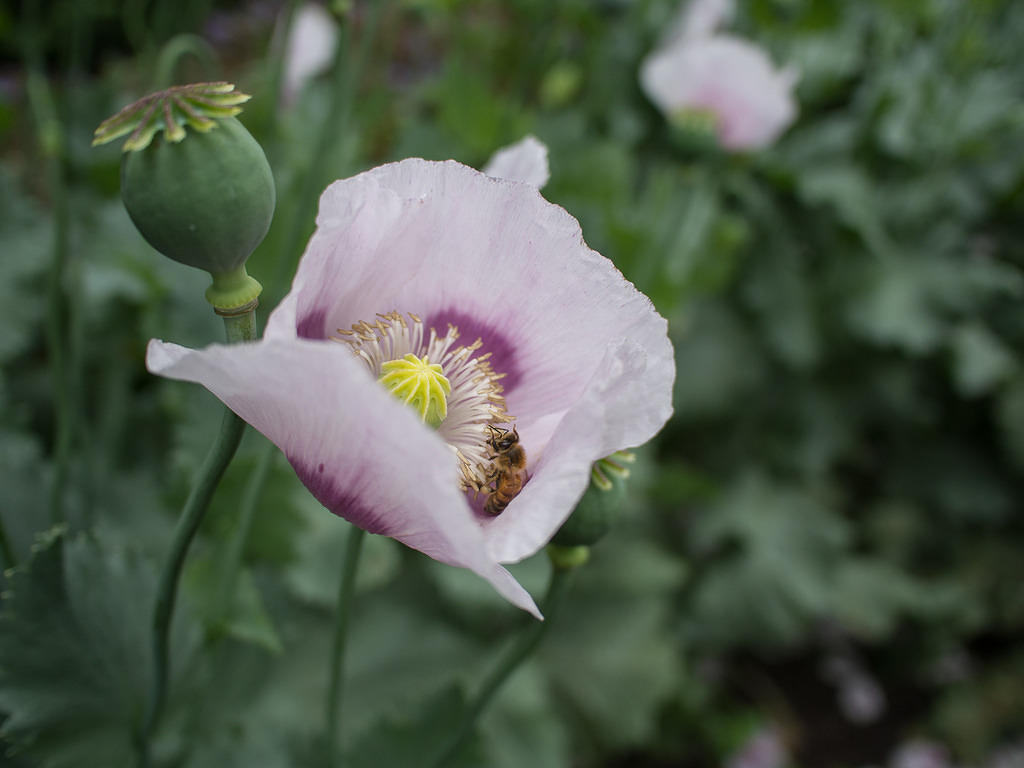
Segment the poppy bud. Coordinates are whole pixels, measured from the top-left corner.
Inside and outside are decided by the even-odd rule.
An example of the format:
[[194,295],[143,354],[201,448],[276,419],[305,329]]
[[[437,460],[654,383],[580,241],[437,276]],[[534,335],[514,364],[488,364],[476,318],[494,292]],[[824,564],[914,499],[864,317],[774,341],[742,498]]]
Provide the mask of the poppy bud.
[[214,279],[207,297],[217,309],[229,309],[245,305],[259,296],[261,285],[245,273],[244,263],[269,229],[275,205],[275,189],[272,174],[262,148],[234,116],[241,110],[237,105],[250,98],[226,83],[204,83],[176,87],[145,97],[106,121],[97,129],[94,144],[104,143],[127,133],[121,172],[121,196],[131,219],[145,239],[159,252],[182,263],[209,271]]

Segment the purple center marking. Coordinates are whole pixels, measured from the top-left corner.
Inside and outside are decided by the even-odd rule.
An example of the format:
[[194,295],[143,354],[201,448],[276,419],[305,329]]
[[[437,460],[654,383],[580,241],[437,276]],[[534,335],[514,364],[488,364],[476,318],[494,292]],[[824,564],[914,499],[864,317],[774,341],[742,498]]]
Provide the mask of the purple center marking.
[[495,372],[506,376],[500,381],[506,393],[515,388],[522,376],[517,364],[514,346],[509,339],[509,334],[503,329],[496,328],[456,309],[448,308],[424,319],[424,327],[428,329],[433,328],[440,336],[445,333],[449,324],[454,325],[460,333],[459,343],[469,345],[479,337],[482,342],[481,354],[491,352],[491,365]]

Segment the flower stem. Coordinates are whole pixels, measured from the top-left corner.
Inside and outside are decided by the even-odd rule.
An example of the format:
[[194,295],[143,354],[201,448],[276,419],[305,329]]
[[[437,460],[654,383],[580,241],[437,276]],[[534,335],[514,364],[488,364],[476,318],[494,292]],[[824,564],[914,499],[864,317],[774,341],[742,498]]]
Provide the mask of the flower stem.
[[51,524],[64,522],[64,489],[69,472],[73,434],[74,411],[69,384],[68,313],[69,307],[66,282],[70,248],[70,216],[64,164],[65,146],[65,132],[57,110],[53,90],[45,74],[41,43],[40,0],[29,0],[23,7],[23,55],[27,72],[26,87],[53,213],[52,261],[47,280],[47,314],[46,337],[55,406],[54,473],[49,500]]
[[255,515],[256,509],[274,459],[277,455],[275,446],[267,440],[263,445],[255,467],[250,475],[240,502],[238,519],[224,553],[221,565],[217,597],[218,615],[222,617],[227,616],[242,566],[243,555]]
[[186,33],[171,38],[163,47],[158,57],[155,68],[154,91],[168,88],[177,83],[175,75],[179,62],[190,54],[198,61],[205,80],[215,80],[217,70],[216,55],[211,45],[200,36]]
[[348,535],[341,576],[335,622],[335,629],[332,650],[329,687],[326,703],[326,730],[327,768],[337,768],[340,764],[339,739],[339,719],[343,686],[343,666],[352,597],[355,591],[356,573],[365,534],[363,529],[353,526]]
[[13,568],[17,566],[17,562],[7,536],[2,517],[0,515],[0,555],[3,559],[3,569]]
[[284,223],[284,235],[281,253],[270,287],[270,293],[274,304],[279,300],[289,275],[294,274],[301,249],[300,245],[312,221],[317,198],[324,186],[323,172],[325,167],[336,170],[337,166],[326,161],[336,159],[336,145],[345,145],[343,139],[348,133],[353,110],[352,103],[366,69],[375,40],[379,19],[387,2],[368,3],[366,20],[354,56],[351,51],[353,35],[351,18],[340,21],[340,30],[331,67],[331,92],[326,116],[322,119],[314,150],[309,156],[309,165],[296,174],[296,182],[288,198],[297,201],[291,208],[289,217]]
[[433,768],[442,768],[448,765],[458,754],[473,731],[477,720],[506,681],[522,662],[528,658],[539,644],[549,626],[554,619],[568,589],[574,569],[553,567],[543,607],[545,621],[533,620],[508,648],[493,671],[485,680],[467,707],[461,723],[450,743],[433,763]]
[[[142,726],[137,737],[140,767],[147,768],[150,764],[150,743],[163,709],[166,697],[169,662],[169,633],[181,573],[189,547],[200,525],[219,482],[236,451],[245,428],[245,423],[230,410],[225,409],[218,435],[199,470],[195,484],[186,502],[178,522],[158,587],[157,598],[152,620],[153,680]],[[254,302],[245,312],[224,317],[226,333],[229,343],[255,340],[256,334]]]

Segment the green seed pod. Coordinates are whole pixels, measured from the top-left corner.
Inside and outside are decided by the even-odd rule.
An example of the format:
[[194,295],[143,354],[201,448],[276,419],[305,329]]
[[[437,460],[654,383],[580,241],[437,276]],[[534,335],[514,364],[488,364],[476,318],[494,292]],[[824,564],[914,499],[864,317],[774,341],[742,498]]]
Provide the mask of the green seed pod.
[[244,263],[269,230],[275,204],[275,189],[272,174],[262,148],[234,116],[241,109],[236,105],[250,98],[225,83],[205,83],[168,89],[140,100],[97,128],[95,145],[129,133],[121,170],[121,196],[132,221],[150,245],[173,260],[209,271],[215,280],[207,297],[218,310],[244,305],[259,296],[260,285],[245,273]]
[[260,145],[234,117],[218,121],[217,128],[206,133],[198,133],[177,144],[156,139],[145,150],[125,154],[122,165],[122,197],[128,213],[140,232],[155,249],[174,260],[215,273],[230,272],[243,264],[268,231],[275,204],[275,190],[271,170]]

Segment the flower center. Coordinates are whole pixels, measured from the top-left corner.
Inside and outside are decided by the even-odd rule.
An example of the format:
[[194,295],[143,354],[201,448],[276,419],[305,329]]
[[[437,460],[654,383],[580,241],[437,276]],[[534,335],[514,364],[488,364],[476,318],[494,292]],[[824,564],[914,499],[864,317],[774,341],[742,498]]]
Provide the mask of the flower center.
[[420,358],[412,353],[407,353],[401,359],[386,361],[381,366],[383,373],[378,380],[384,387],[417,412],[423,421],[436,429],[443,422],[447,415],[447,397],[451,391],[450,381],[444,376],[442,366],[436,363],[431,364],[427,357]]
[[347,345],[386,389],[415,410],[423,421],[435,428],[457,456],[460,470],[459,485],[462,490],[492,493],[496,482],[498,452],[492,444],[496,432],[512,432],[515,419],[506,412],[501,380],[505,375],[492,369],[490,353],[480,354],[482,339],[467,345],[458,344],[459,330],[451,324],[442,336],[434,328],[426,329],[418,315],[393,312],[378,315],[374,322],[358,322],[348,330],[339,329],[333,339]]

